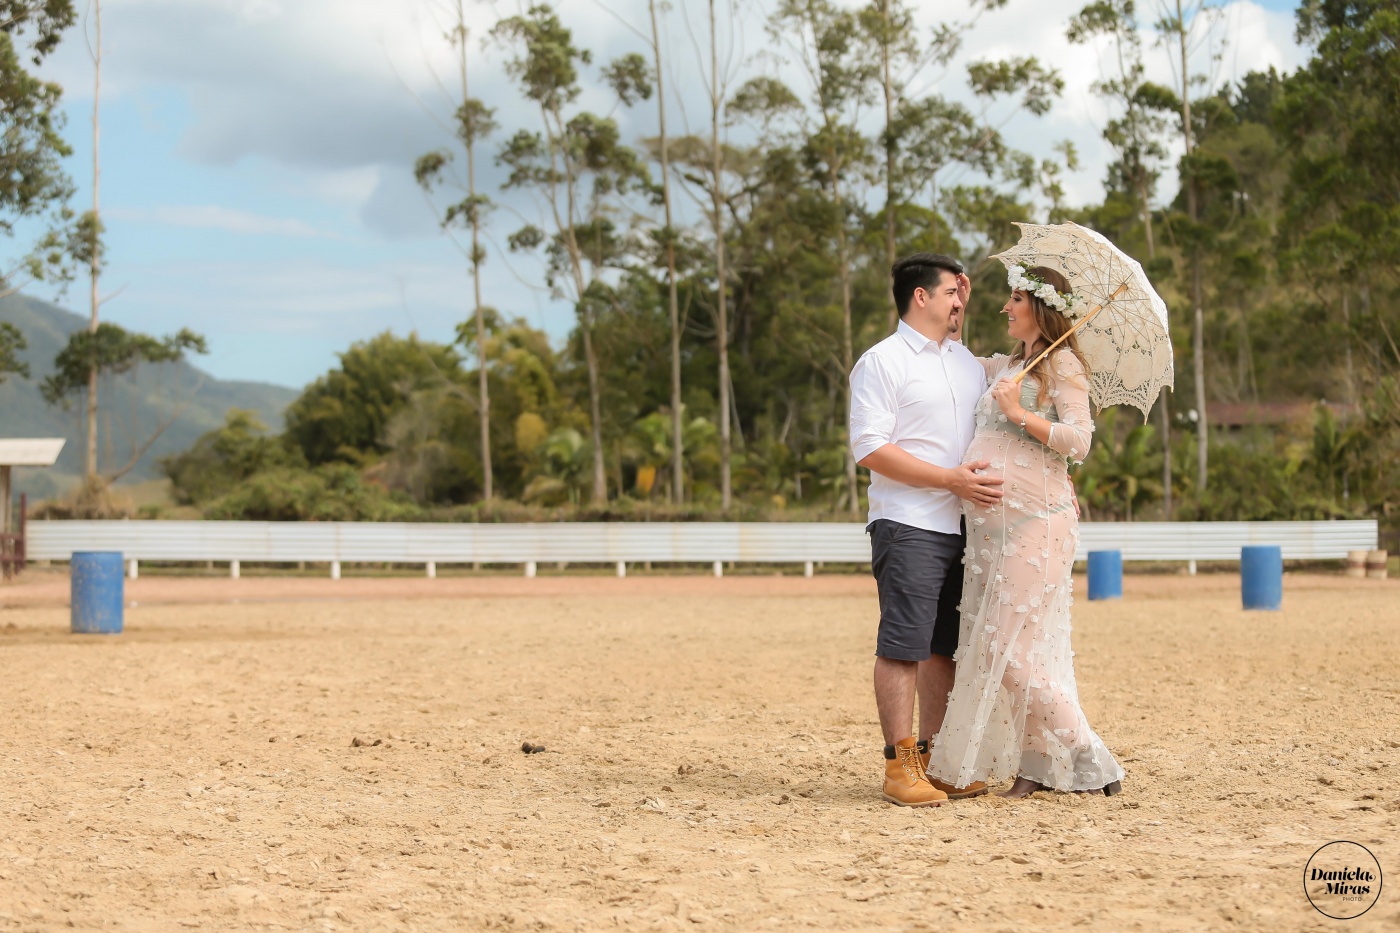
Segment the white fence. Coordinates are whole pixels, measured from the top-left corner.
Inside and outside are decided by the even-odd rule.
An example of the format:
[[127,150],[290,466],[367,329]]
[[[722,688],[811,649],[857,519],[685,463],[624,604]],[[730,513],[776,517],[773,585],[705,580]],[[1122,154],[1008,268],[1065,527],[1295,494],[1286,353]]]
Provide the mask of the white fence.
[[[338,577],[341,562],[384,562],[424,565],[432,576],[438,563],[521,564],[530,576],[541,562],[612,563],[624,575],[627,562],[706,562],[719,574],[724,562],[802,563],[810,575],[814,562],[867,563],[871,551],[862,523],[570,523],[506,524],[211,522],[199,521],[37,521],[28,524],[28,559],[67,561],[76,550],[120,551],[131,563],[133,574],[139,560],[228,562],[235,576],[241,561],[296,563],[304,561],[330,563],[332,575]],[[1256,544],[1280,545],[1285,559],[1344,559],[1349,550],[1374,549],[1379,545],[1376,521],[1326,522],[1084,523],[1076,557],[1082,559],[1091,550],[1119,549],[1125,561],[1170,560],[1238,560],[1241,546]]]

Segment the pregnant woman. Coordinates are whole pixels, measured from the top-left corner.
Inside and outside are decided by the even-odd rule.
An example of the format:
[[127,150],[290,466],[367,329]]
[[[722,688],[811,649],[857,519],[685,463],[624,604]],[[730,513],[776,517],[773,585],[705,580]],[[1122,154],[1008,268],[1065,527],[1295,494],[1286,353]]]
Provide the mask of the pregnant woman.
[[1013,378],[1071,328],[1075,308],[1067,281],[1053,269],[1012,267],[1009,280],[1013,292],[1004,307],[1010,336],[1018,342],[1013,353],[983,360],[991,387],[978,404],[974,438],[964,460],[990,462],[989,475],[1004,477],[1004,497],[994,505],[963,504],[967,531],[963,601],[955,683],[944,722],[930,753],[929,775],[955,787],[1017,778],[1004,797],[1022,798],[1038,790],[1119,792],[1124,771],[1086,721],[1079,703],[1071,647],[1071,572],[1078,536],[1078,520],[1068,473],[1069,461],[1082,462],[1088,451],[1094,426],[1088,400],[1086,368],[1073,336],[1032,367],[1019,385]]

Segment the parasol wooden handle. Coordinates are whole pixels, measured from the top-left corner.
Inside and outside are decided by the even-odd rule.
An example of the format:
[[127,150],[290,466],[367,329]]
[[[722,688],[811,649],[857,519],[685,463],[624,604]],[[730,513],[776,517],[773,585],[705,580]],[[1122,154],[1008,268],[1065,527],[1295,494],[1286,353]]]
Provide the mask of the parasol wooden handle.
[[1034,367],[1058,346],[1066,340],[1104,308],[1126,290],[1129,283],[1125,282],[1112,294],[1106,302],[1093,308],[1048,347],[1038,355],[1012,379],[1016,384],[1020,384]]

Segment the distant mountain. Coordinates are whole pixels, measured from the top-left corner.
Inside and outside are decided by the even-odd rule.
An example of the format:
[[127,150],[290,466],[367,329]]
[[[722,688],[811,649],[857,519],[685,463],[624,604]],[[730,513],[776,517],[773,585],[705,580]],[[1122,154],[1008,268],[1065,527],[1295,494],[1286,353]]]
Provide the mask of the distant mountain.
[[[187,363],[140,367],[135,373],[108,379],[99,391],[99,466],[105,470],[126,464],[134,452],[134,445],[149,437],[157,425],[176,418],[122,483],[137,483],[160,476],[157,459],[187,449],[200,436],[223,423],[226,410],[236,407],[255,411],[273,432],[282,430],[284,409],[299,395],[298,390],[263,383],[220,381]],[[32,371],[28,380],[10,374],[0,386],[0,437],[66,437],[68,441],[54,469],[17,469],[16,489],[38,499],[68,491],[82,474],[86,440],[81,399],[68,411],[45,404],[38,389],[70,334],[87,327],[87,319],[50,303],[19,295],[0,299],[0,320],[16,325],[29,342],[22,355]]]

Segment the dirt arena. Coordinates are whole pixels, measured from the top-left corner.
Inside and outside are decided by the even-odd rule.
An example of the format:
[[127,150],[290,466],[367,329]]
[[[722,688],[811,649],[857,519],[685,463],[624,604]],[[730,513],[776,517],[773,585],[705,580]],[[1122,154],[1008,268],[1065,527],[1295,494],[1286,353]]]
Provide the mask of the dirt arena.
[[[1128,770],[1122,796],[1037,795],[1023,802],[984,798],[918,812],[879,801],[880,744],[869,685],[876,603],[866,577],[264,580],[141,579],[129,585],[126,635],[70,636],[59,575],[0,587],[0,929],[250,930],[787,930],[1398,930],[1400,919],[1400,583],[1289,574],[1282,613],[1242,613],[1235,575],[1128,576],[1122,602],[1077,604],[1075,637],[1082,697],[1091,721]],[[1303,866],[1318,846],[1342,838],[1366,844],[1392,876],[1372,911],[1346,924],[1317,914],[1303,896]],[[544,754],[523,755],[522,741],[546,745]]]

